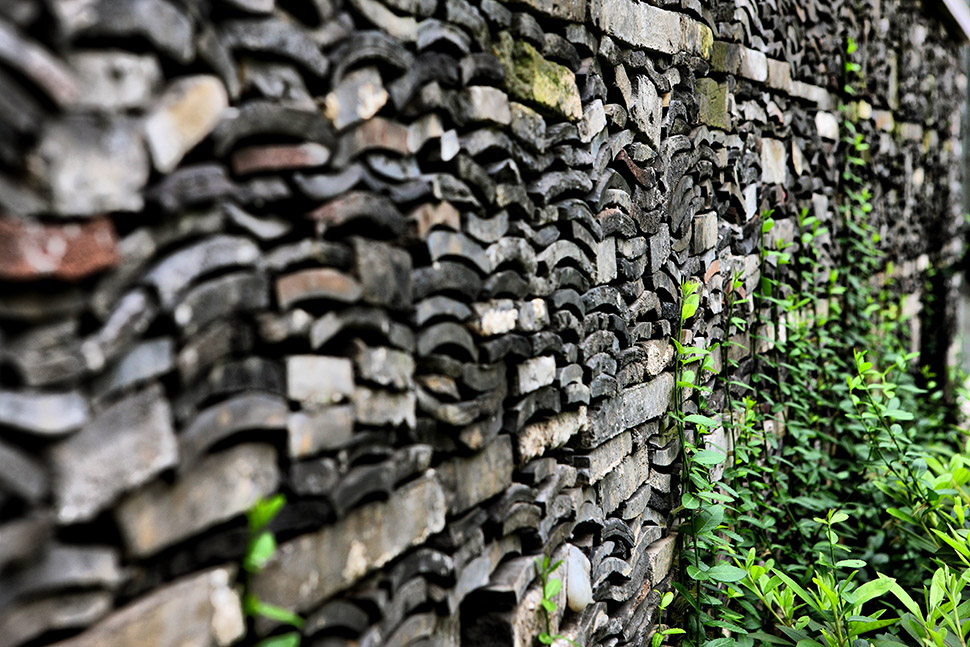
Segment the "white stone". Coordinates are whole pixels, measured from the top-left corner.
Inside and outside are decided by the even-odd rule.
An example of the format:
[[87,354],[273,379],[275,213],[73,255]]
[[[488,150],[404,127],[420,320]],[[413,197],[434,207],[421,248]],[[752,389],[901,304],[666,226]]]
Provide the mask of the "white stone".
[[86,51],[73,54],[68,59],[70,64],[77,72],[81,94],[77,105],[91,108],[109,110],[121,110],[147,106],[162,79],[161,68],[155,56],[139,55],[117,50],[110,51]]
[[324,114],[338,130],[373,117],[387,102],[388,94],[383,86],[380,74],[375,67],[365,67],[351,72],[344,76],[336,88],[325,97],[324,104]]
[[464,117],[470,122],[490,122],[501,125],[510,125],[512,118],[508,96],[499,89],[487,86],[471,86],[462,91],[465,100]]
[[487,302],[472,304],[478,319],[472,322],[471,327],[478,334],[484,336],[492,336],[506,333],[515,329],[520,313],[511,299],[498,299]]
[[746,221],[750,221],[757,214],[758,206],[758,189],[757,184],[752,184],[745,188],[743,192],[745,208],[745,213]]
[[832,141],[837,141],[839,137],[839,126],[837,117],[832,113],[820,111],[816,114],[815,121],[817,130],[820,137]]
[[185,154],[206,137],[217,125],[228,107],[228,95],[221,81],[214,76],[198,75],[180,79],[171,84],[158,104],[144,122],[145,133],[156,169],[163,173],[168,173],[175,169]]
[[517,327],[520,330],[527,332],[534,332],[542,329],[550,323],[550,319],[546,302],[542,298],[537,298],[523,303],[519,309]]
[[568,608],[574,612],[580,612],[593,602],[591,582],[591,565],[585,554],[575,546],[567,543],[565,560],[566,570],[566,594]]
[[454,129],[450,129],[442,134],[440,140],[442,161],[449,161],[455,157],[460,152],[461,147],[457,133]]
[[517,369],[519,393],[528,393],[553,383],[555,376],[556,365],[554,357],[550,356],[543,356],[537,358],[529,359],[518,365]]
[[741,46],[740,53],[740,63],[739,74],[744,77],[757,82],[763,82],[767,80],[768,72],[767,58],[765,54],[756,50]]

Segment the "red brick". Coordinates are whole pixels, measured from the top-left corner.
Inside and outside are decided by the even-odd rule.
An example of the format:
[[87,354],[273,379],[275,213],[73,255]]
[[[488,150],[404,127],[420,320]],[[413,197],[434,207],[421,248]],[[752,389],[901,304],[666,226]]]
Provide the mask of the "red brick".
[[0,217],[0,278],[12,280],[26,281],[49,277],[75,281],[118,264],[117,236],[114,226],[108,218],[101,217],[80,223],[49,225]]
[[306,143],[297,145],[278,145],[254,146],[241,149],[233,153],[231,160],[233,172],[239,175],[244,175],[264,171],[297,169],[317,167],[326,163],[330,157],[330,150],[316,143]]

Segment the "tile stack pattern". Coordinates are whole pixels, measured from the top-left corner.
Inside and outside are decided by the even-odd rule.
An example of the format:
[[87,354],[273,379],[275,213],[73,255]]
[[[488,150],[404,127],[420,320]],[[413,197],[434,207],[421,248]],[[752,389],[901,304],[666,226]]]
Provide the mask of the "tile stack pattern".
[[284,491],[291,502],[274,524],[282,548],[254,585],[261,598],[307,616],[305,646],[526,646],[540,630],[533,565],[536,556],[570,557],[552,628],[588,646],[641,645],[655,623],[655,605],[675,574],[672,510],[679,500],[679,450],[665,419],[673,387],[671,334],[678,319],[678,284],[687,277],[703,281],[703,302],[684,338],[709,347],[724,339],[724,281],[742,267],[748,292],[757,284],[760,212],[774,206],[778,236],[798,243],[796,214],[804,207],[831,223],[836,214],[842,38],[861,30],[871,93],[858,110],[873,143],[879,223],[908,290],[917,290],[924,265],[952,263],[959,201],[959,122],[966,79],[958,75],[957,44],[913,2],[850,3],[735,0],[311,0],[6,0],[0,3],[0,647],[49,644],[110,647],[250,644],[273,629],[240,613],[238,565],[245,543],[244,512],[261,497]]

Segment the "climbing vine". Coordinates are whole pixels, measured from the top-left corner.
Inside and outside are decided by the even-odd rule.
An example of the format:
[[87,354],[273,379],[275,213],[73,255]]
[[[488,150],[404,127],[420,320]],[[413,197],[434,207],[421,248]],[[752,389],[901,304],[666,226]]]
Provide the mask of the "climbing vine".
[[[760,261],[754,277],[735,269],[725,290],[724,339],[719,348],[691,346],[687,324],[700,310],[700,283],[688,280],[682,283],[680,323],[676,336],[675,389],[671,416],[682,445],[681,549],[682,581],[677,584],[684,644],[708,647],[778,645],[845,647],[904,645],[965,645],[970,626],[970,600],[963,597],[970,576],[970,492],[970,457],[957,429],[946,423],[946,403],[936,388],[935,376],[923,371],[918,384],[906,321],[872,217],[874,199],[867,177],[869,150],[856,99],[862,68],[852,60],[858,45],[850,38],[845,49],[841,190],[834,232],[805,208],[798,215],[795,241],[774,237],[773,212],[761,214]],[[723,393],[722,415],[713,415],[707,399]],[[736,309],[748,305],[757,315],[751,327]],[[727,358],[715,376],[713,351]],[[742,358],[750,368],[750,378],[741,380]],[[654,635],[653,647],[668,639]]]

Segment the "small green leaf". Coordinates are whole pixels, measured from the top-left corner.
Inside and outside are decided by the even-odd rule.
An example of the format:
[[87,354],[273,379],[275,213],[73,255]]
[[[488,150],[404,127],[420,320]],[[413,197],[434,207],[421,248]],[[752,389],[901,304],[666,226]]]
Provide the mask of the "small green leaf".
[[299,628],[302,628],[305,622],[303,618],[296,614],[282,607],[256,600],[254,610],[255,614],[273,620]]
[[682,305],[681,322],[685,321],[694,315],[698,309],[700,296],[697,294],[692,294],[684,300],[683,307]]
[[272,557],[275,553],[277,549],[277,545],[274,535],[268,531],[263,531],[252,541],[248,549],[242,566],[249,572],[254,573],[260,571]]
[[260,531],[274,519],[286,503],[286,498],[282,493],[271,497],[262,499],[255,504],[248,512],[247,516],[250,532],[254,534]]
[[685,417],[684,422],[688,424],[702,425],[708,429],[712,429],[718,426],[717,421],[710,417],[699,414],[692,414]]
[[786,574],[777,569],[772,569],[772,572],[788,586],[800,599],[817,612],[822,613],[821,609],[813,598],[796,582]]
[[851,597],[851,603],[860,605],[883,595],[890,590],[895,583],[895,578],[886,578],[878,579],[867,582],[856,589],[849,594],[844,594],[847,599]]
[[740,581],[746,576],[746,572],[742,569],[732,565],[726,564],[718,564],[707,571],[707,576],[712,580],[724,583],[731,583]]
[[682,506],[686,509],[690,510],[694,510],[699,508],[701,503],[699,499],[695,496],[689,492],[685,491],[682,496]]
[[541,603],[544,609],[549,613],[553,613],[556,611],[557,605],[550,600],[546,599],[542,599]]
[[850,518],[847,513],[841,512],[836,512],[831,515],[830,523],[833,524],[840,523]]
[[539,634],[538,639],[540,643],[548,645],[552,645],[555,639],[549,634],[544,632]]
[[912,614],[922,622],[923,616],[921,611],[918,605],[906,591],[902,587],[895,583],[895,580],[880,574],[877,576],[881,579],[889,580],[891,584],[889,589]]
[[256,647],[299,647],[301,640],[301,635],[296,632],[290,632],[288,633],[267,638],[258,643]]
[[705,466],[713,466],[722,463],[727,457],[725,453],[719,450],[704,450],[697,453],[692,456],[692,461]]
[[686,574],[692,579],[702,581],[708,580],[706,572],[698,568],[693,565],[688,565],[686,569]]
[[552,578],[545,583],[544,590],[544,598],[551,599],[561,590],[562,584],[561,579],[556,578]]
[[841,560],[836,563],[836,566],[842,568],[863,568],[867,565],[865,561],[857,559],[847,559],[845,560]]
[[930,590],[929,592],[930,602],[929,609],[936,609],[943,598],[946,587],[945,578],[943,569],[937,569],[932,578]]
[[912,413],[898,409],[889,409],[884,412],[884,416],[894,420],[907,421],[915,419]]

